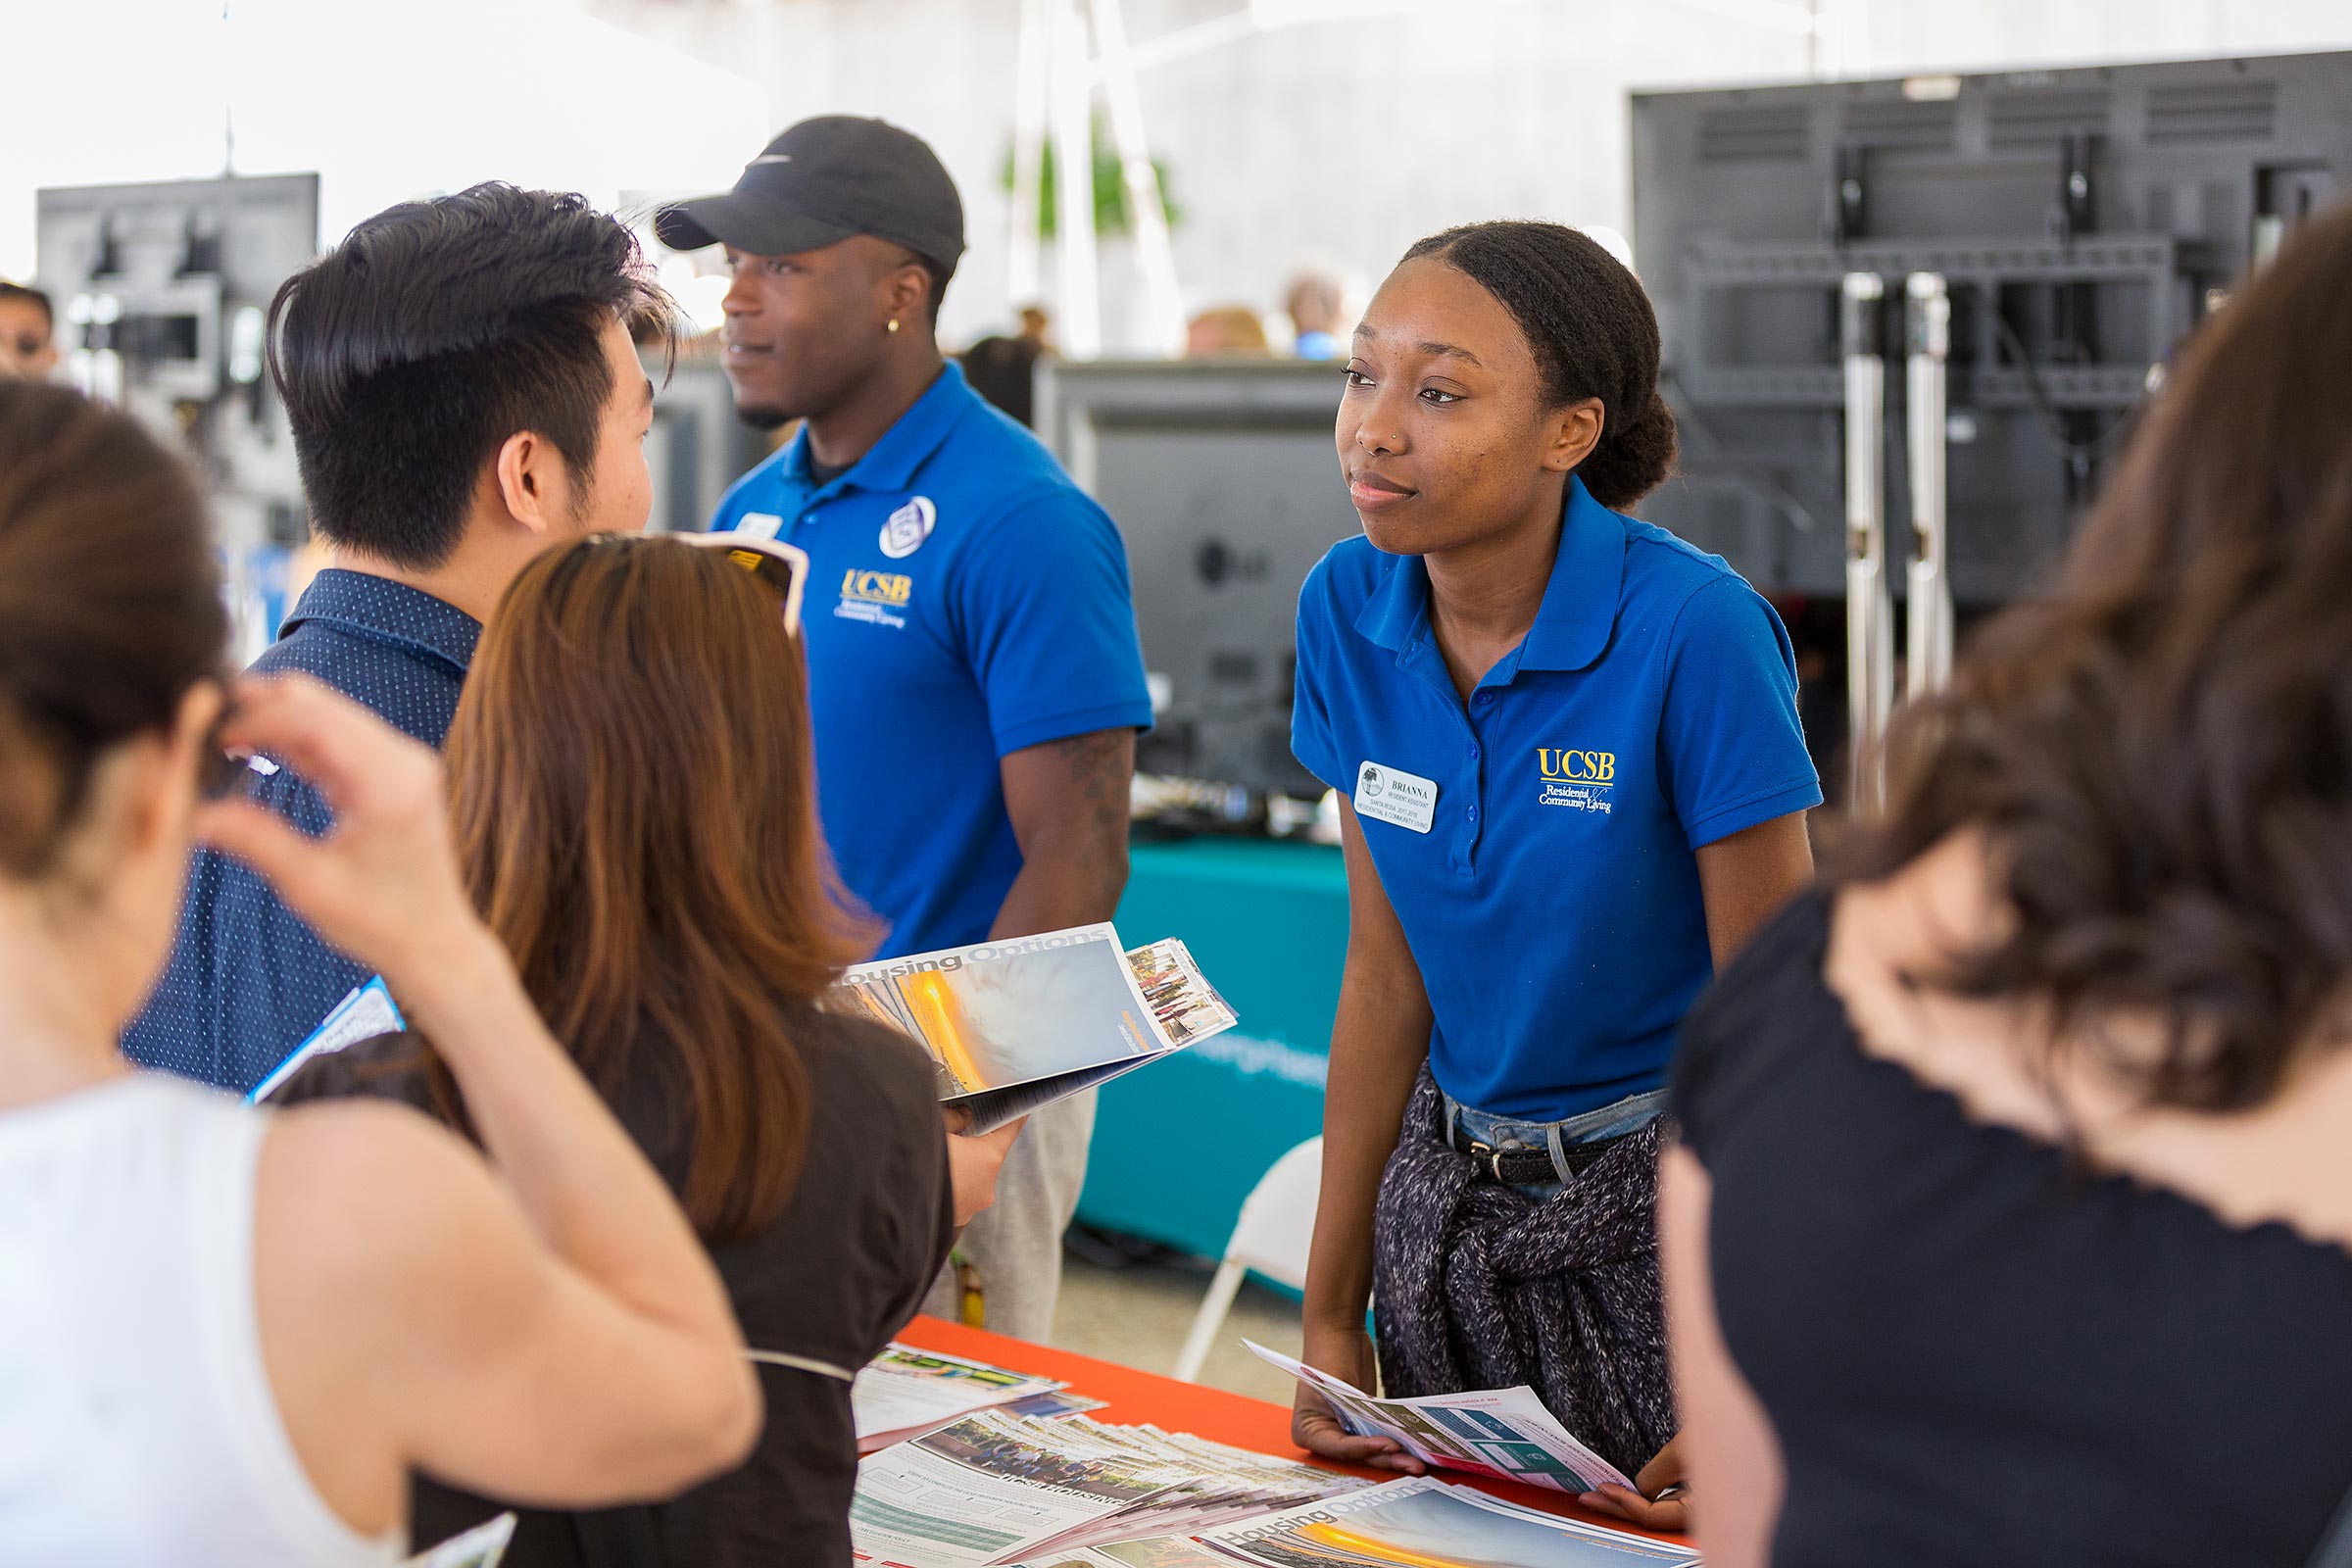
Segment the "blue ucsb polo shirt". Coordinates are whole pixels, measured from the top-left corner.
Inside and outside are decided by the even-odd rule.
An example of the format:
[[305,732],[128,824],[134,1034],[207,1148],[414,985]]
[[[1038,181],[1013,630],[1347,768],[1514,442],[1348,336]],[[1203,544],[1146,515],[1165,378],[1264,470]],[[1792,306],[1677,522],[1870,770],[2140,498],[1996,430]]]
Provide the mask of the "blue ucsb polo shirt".
[[1072,482],[1035,436],[973,393],[954,363],[858,464],[821,486],[812,481],[807,430],[734,485],[716,509],[712,528],[760,531],[806,550],[812,564],[803,612],[820,809],[825,835],[848,889],[891,924],[883,957],[984,941],[1023,861],[1003,795],[998,761],[1013,752],[1098,730],[1150,727],[1152,716],[1122,541],[1109,516]]
[[[175,944],[164,976],[122,1041],[129,1059],[244,1094],[303,1043],[337,1002],[373,972],[332,947],[282,904],[262,878],[222,854],[203,848],[192,858]],[[413,738],[438,750],[447,736],[481,629],[471,615],[420,590],[371,574],[329,568],[318,573],[281,628],[280,638],[250,666],[254,673],[306,672],[354,699]],[[247,796],[314,836],[329,831],[333,814],[313,787],[286,769],[251,782]]]
[[1462,703],[1432,635],[1424,562],[1381,553],[1361,536],[1337,544],[1309,575],[1299,601],[1294,749],[1301,764],[1354,803],[1370,855],[1417,962],[1434,1011],[1430,1068],[1440,1088],[1462,1103],[1511,1118],[1558,1120],[1662,1085],[1676,1028],[1712,971],[1695,850],[1823,800],[1798,723],[1792,648],[1776,612],[1722,560],[1597,504],[1571,475],[1559,550],[1533,628]]

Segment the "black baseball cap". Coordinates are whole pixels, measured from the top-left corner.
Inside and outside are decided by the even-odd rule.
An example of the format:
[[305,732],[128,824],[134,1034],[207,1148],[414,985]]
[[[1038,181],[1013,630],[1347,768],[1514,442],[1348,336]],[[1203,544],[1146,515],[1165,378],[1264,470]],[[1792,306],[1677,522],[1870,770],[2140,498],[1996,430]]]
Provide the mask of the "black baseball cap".
[[662,243],[683,252],[722,243],[759,256],[791,255],[821,248],[862,232],[903,245],[952,273],[965,248],[962,207],[954,182],[928,144],[909,132],[875,119],[830,115],[807,120],[786,129],[747,166],[732,191],[686,201],[660,212],[655,226]]

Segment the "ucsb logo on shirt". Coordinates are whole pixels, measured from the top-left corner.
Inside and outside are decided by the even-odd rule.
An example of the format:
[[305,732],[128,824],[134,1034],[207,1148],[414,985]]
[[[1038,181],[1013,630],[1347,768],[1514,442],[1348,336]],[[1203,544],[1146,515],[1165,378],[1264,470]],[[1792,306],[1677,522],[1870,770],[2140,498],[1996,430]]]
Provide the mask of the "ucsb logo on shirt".
[[897,606],[905,606],[911,597],[911,579],[906,575],[852,568],[844,572],[842,599]]
[[904,612],[911,600],[911,578],[907,575],[853,567],[844,571],[839,602],[833,611],[837,617],[895,627],[905,626]]
[[1604,814],[1611,813],[1616,760],[1613,753],[1569,749],[1538,748],[1542,805]]
[[1613,783],[1615,759],[1613,754],[1586,751],[1538,748],[1541,774],[1544,779],[1606,784]]

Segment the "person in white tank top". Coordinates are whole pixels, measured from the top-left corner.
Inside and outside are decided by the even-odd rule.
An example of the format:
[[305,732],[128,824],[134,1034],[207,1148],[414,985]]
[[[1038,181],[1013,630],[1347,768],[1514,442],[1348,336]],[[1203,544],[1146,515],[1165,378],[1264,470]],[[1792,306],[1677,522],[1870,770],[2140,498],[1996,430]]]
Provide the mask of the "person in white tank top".
[[[223,725],[221,597],[201,505],[186,473],[130,420],[59,388],[0,382],[0,1565],[341,1568],[398,1558],[412,1469],[506,1496],[575,1508],[663,1495],[741,1462],[760,1428],[759,1394],[720,1282],[667,1190],[547,1031],[458,881],[434,757],[342,698],[309,681],[240,682]],[[252,865],[329,941],[379,971],[458,1079],[486,1158],[419,1115],[386,1102],[334,1103],[271,1112],[127,1065],[116,1043],[167,957],[190,844],[199,835]],[[251,805],[199,802],[199,767],[225,748],[267,755],[318,784],[337,814],[332,835],[314,841]]]
[[0,1247],[9,1257],[9,1283],[0,1287],[0,1384],[11,1415],[0,1429],[0,1496],[39,1502],[0,1507],[0,1560],[23,1563],[220,1561],[246,1564],[382,1564],[402,1555],[398,1530],[364,1536],[323,1502],[289,1442],[267,1377],[255,1308],[253,1240],[256,1166],[270,1115],[190,1083],[142,1072],[0,1114]]

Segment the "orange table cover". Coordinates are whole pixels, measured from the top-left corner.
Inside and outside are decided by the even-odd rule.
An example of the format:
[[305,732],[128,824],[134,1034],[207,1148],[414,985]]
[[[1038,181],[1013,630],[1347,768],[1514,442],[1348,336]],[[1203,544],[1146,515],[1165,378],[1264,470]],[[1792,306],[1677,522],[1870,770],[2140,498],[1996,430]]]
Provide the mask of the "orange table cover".
[[[1267,1454],[1306,1458],[1290,1438],[1291,1410],[1282,1406],[925,1316],[918,1316],[898,1336],[902,1343],[942,1353],[966,1357],[1067,1383],[1072,1393],[1106,1401],[1106,1407],[1090,1414],[1105,1421],[1158,1426]],[[1583,1508],[1559,1492],[1447,1471],[1437,1473],[1444,1479],[1564,1517],[1677,1542],[1688,1538],[1640,1530],[1619,1519]],[[1395,1472],[1328,1466],[1382,1480],[1397,1479]]]

